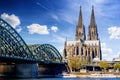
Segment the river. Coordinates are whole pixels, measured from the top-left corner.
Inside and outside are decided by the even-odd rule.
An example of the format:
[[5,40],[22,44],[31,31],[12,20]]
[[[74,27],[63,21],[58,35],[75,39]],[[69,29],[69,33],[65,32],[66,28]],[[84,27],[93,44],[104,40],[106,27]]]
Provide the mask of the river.
[[7,79],[1,78],[0,79],[1,80],[120,80],[120,78],[45,78],[33,79],[9,79],[5,78]]

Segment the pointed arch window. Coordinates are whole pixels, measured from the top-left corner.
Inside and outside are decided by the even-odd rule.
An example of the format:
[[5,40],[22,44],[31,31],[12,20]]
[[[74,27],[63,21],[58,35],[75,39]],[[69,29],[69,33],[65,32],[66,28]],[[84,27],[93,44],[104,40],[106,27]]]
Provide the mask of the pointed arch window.
[[85,52],[85,56],[89,56],[87,54],[87,49]]
[[88,47],[88,56],[90,56],[90,49]]
[[83,48],[81,48],[81,55],[83,55]]
[[92,32],[92,36],[94,36],[94,32]]
[[95,57],[94,52],[94,50],[92,50],[92,59]]
[[76,51],[76,55],[79,55],[79,49],[77,45]]
[[97,49],[95,47],[95,58],[97,55]]
[[90,63],[90,49],[88,47],[88,63]]

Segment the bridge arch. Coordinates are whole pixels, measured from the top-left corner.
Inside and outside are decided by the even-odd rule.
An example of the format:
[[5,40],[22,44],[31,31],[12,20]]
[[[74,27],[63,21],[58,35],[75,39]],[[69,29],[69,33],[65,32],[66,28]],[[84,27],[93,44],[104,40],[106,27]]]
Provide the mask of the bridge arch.
[[49,44],[43,44],[39,46],[34,50],[35,56],[35,58],[40,59],[47,60],[54,61],[57,62],[55,61],[60,62],[62,61],[62,57],[58,50],[53,46]]
[[29,49],[25,42],[24,41],[21,37],[12,26],[10,26],[7,22],[0,18],[0,56],[7,57],[11,57],[12,55],[12,58],[21,58],[26,59],[33,58],[32,53]]

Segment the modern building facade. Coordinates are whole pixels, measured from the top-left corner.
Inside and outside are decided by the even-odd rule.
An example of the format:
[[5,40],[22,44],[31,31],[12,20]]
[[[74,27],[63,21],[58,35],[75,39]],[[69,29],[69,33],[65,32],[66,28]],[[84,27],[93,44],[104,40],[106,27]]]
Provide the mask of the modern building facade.
[[92,11],[91,15],[90,24],[88,29],[88,33],[87,38],[86,40],[85,27],[83,21],[82,14],[82,10],[80,6],[80,11],[79,15],[78,22],[76,29],[75,40],[68,40],[66,39],[64,46],[63,55],[64,59],[68,59],[74,56],[76,56],[80,58],[82,60],[86,60],[87,62],[87,64],[92,64],[93,59],[95,58],[99,58],[101,61],[102,57],[101,50],[101,45],[98,35],[97,25],[95,19],[94,11],[94,7],[92,5]]

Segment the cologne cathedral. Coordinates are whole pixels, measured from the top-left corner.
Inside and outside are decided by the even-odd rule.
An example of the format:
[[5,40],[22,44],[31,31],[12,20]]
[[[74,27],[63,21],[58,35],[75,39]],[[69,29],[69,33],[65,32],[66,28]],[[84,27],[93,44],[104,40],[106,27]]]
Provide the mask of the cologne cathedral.
[[87,39],[86,38],[85,31],[85,27],[83,22],[82,13],[81,7],[80,6],[80,11],[78,21],[78,25],[77,23],[76,29],[75,40],[67,40],[67,38],[64,44],[64,46],[63,55],[64,59],[68,59],[68,61],[71,57],[76,56],[80,58],[82,60],[86,60],[87,64],[92,64],[92,63],[94,59],[94,58],[98,58],[100,60],[102,59],[101,48],[100,39],[99,41],[97,27],[95,19],[94,11],[94,7],[92,5],[92,9],[90,23],[88,28],[88,32]]

